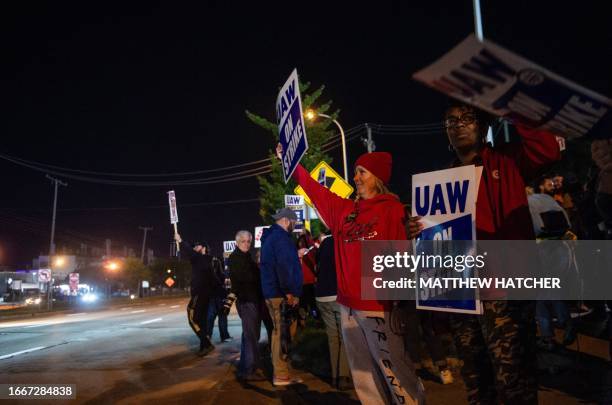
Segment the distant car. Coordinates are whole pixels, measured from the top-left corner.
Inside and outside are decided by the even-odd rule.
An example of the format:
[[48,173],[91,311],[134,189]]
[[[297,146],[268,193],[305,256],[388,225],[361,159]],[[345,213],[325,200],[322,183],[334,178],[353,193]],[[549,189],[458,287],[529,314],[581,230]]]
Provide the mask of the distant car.
[[24,304],[29,306],[34,305],[40,305],[43,300],[44,296],[41,293],[39,289],[25,289],[27,290],[23,290],[23,300]]

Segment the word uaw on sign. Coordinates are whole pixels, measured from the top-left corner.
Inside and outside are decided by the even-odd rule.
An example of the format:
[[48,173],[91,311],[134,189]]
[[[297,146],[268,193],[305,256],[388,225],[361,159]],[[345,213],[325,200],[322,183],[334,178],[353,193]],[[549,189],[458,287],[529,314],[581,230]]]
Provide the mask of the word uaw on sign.
[[585,136],[608,138],[612,137],[612,100],[566,79],[489,41],[480,41],[472,35],[433,64],[414,74],[414,78],[441,92],[496,115],[505,117],[528,126],[552,132],[567,138],[576,138]]

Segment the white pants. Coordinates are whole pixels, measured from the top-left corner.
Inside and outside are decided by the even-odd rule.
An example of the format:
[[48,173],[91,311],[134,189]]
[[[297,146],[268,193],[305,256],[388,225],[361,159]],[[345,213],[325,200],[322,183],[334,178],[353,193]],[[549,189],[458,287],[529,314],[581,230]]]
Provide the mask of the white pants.
[[389,325],[389,313],[381,311],[365,311],[353,310],[339,303],[341,310],[341,322],[343,338],[356,392],[361,402],[368,405],[393,403],[394,404],[412,404],[419,405],[425,403],[424,388],[420,380],[416,375],[413,364],[405,358],[402,338],[391,331]]

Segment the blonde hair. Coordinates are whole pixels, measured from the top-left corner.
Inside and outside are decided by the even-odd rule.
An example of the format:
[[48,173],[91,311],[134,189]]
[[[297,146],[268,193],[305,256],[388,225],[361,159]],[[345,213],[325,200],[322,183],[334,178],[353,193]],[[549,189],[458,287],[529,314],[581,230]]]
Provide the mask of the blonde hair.
[[[399,200],[399,198],[396,194],[392,193],[384,183],[383,181],[378,178],[378,177],[374,176],[375,178],[375,187],[377,194],[377,195],[386,194],[393,196]],[[362,198],[358,194],[355,199],[356,202]]]

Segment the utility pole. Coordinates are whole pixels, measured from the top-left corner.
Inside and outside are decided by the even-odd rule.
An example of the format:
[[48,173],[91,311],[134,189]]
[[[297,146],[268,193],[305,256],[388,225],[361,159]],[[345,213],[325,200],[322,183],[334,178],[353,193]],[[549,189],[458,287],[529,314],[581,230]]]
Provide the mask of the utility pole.
[[372,137],[372,129],[370,125],[371,124],[366,123],[365,126],[366,126],[367,138],[362,138],[362,140],[367,149],[368,153],[375,151],[376,147],[374,141]]
[[56,213],[57,207],[58,185],[67,186],[67,183],[63,182],[56,178],[46,175],[46,178],[50,179],[54,184],[54,197],[52,217],[52,222],[50,242],[49,253],[49,259],[51,262],[51,256],[55,254],[55,243],[54,241],[55,231]]
[[[143,241],[141,253],[141,262],[144,264],[145,251],[147,232],[153,230],[153,227],[147,227],[139,226],[139,230],[143,230],[144,234],[143,237]],[[138,279],[138,296],[142,298],[143,294],[142,284],[142,280]]]
[[139,229],[144,231],[142,248],[141,253],[141,260],[144,264],[145,251],[146,241],[147,236],[147,232],[153,230],[153,227],[147,227],[139,226]]
[[50,241],[48,260],[50,272],[49,280],[47,286],[47,307],[50,312],[53,305],[52,295],[53,281],[53,260],[52,258],[55,253],[55,243],[54,239],[55,233],[56,212],[57,208],[58,185],[67,186],[67,183],[63,182],[56,178],[46,175],[46,178],[50,179],[54,184],[54,198],[52,216],[52,221]]

